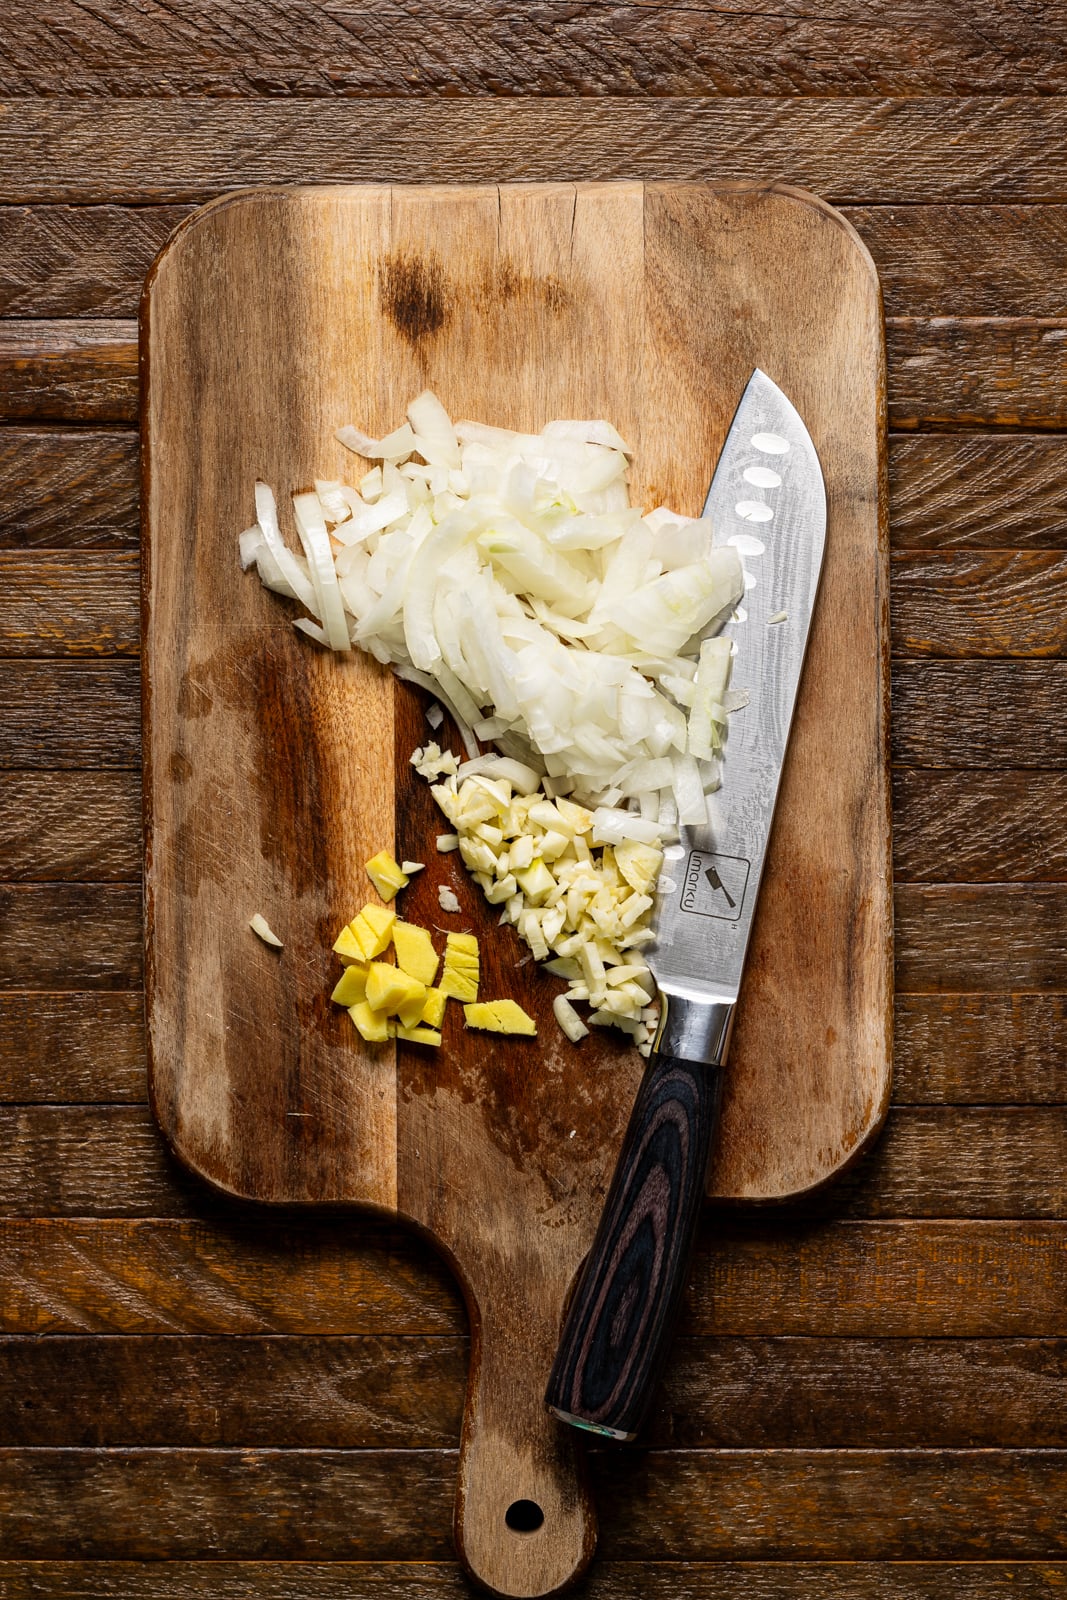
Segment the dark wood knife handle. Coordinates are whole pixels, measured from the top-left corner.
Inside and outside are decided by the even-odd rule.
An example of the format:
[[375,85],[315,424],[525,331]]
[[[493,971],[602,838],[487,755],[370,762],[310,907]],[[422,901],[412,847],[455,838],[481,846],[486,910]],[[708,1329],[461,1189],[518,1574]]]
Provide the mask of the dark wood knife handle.
[[568,1310],[546,1392],[546,1405],[565,1420],[614,1437],[631,1438],[636,1434],[657,1383],[684,1288],[705,1186],[707,1167],[721,1100],[723,1069],[653,1053],[641,1083],[598,1230]]

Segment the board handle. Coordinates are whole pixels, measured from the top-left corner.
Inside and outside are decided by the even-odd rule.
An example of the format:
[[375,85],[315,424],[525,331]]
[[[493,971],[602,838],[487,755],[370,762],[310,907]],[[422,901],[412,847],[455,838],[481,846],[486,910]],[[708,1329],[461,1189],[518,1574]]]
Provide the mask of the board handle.
[[567,1313],[545,1395],[545,1404],[561,1421],[619,1440],[631,1440],[638,1431],[658,1381],[684,1291],[722,1094],[723,1068],[653,1052],[641,1084],[594,1242]]
[[557,1423],[542,1407],[541,1396],[552,1354],[569,1275],[530,1281],[530,1277],[515,1277],[512,1294],[501,1295],[499,1282],[492,1292],[479,1297],[468,1280],[464,1284],[472,1326],[472,1350],[461,1444],[454,1523],[456,1551],[468,1575],[492,1594],[508,1597],[550,1596],[568,1588],[587,1567],[596,1545],[596,1514],[585,1481],[584,1462],[577,1434]]

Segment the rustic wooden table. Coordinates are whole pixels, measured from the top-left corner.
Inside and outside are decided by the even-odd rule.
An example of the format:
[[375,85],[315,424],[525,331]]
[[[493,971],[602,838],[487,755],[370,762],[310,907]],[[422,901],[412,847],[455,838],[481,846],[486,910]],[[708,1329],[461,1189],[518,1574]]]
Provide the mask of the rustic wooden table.
[[0,840],[0,1597],[463,1596],[448,1527],[467,1352],[463,1312],[446,1272],[415,1239],[363,1219],[265,1215],[218,1200],[167,1160],[146,1106],[141,1016],[136,303],[151,255],[193,205],[240,184],[299,181],[639,177],[778,177],[813,188],[846,211],[883,274],[889,345],[897,979],[895,1104],[882,1143],[836,1192],[803,1209],[706,1216],[680,1348],[643,1449],[594,1455],[602,1547],[586,1592],[597,1600],[928,1600],[1047,1596],[1067,1586],[1067,1205],[1063,1057],[1067,960],[1067,438],[1067,7],[920,0],[897,17],[848,0],[827,23],[780,6],[756,13],[697,3],[355,3],[29,0],[4,6],[0,119]]

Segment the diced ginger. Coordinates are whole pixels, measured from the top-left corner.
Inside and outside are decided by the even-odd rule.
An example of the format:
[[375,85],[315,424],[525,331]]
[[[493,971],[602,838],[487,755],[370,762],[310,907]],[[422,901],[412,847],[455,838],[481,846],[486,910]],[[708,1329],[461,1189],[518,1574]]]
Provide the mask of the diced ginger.
[[332,992],[331,999],[334,1003],[349,1007],[366,998],[367,969],[362,963],[354,963],[347,967]]
[[415,1025],[407,1028],[401,1022],[396,1031],[396,1037],[401,1040],[440,1048],[442,1041],[442,1036],[440,1032],[430,1027]]
[[464,1002],[473,1002],[477,1000],[479,976],[479,960],[477,939],[473,935],[448,933],[446,940],[444,967],[439,987],[445,995]]
[[356,1003],[349,1008],[349,1015],[362,1037],[369,1042],[385,1042],[390,1036],[391,1023],[385,1014],[376,1012],[365,1000]]
[[432,985],[437,973],[439,959],[433,947],[432,939],[428,929],[398,919],[393,925],[392,936],[398,967],[427,986]]
[[466,1027],[498,1033],[533,1036],[537,1033],[536,1022],[514,1001],[507,999],[464,1005]]
[[399,890],[406,887],[409,880],[389,851],[382,850],[365,864],[365,869],[383,900],[391,901]]
[[384,952],[390,941],[393,925],[396,919],[394,910],[368,903],[341,934],[333,947],[336,953],[347,959],[367,962]]
[[402,1006],[414,1005],[417,1000],[416,1020],[420,1014],[425,1000],[426,986],[399,968],[386,963],[375,961],[370,964],[367,975],[366,988],[366,998],[369,1005],[375,1010],[389,1014],[398,1012]]
[[426,996],[419,1021],[431,1028],[440,1028],[445,1012],[447,996],[437,987],[427,987]]

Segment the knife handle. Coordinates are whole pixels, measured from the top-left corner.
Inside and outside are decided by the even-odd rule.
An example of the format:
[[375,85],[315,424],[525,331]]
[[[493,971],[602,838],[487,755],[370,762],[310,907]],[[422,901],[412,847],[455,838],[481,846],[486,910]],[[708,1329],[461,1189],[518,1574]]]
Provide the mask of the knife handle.
[[658,1380],[684,1288],[705,1186],[707,1168],[721,1100],[723,1068],[653,1053],[643,1077],[597,1232],[566,1315],[545,1397],[546,1406],[564,1421],[623,1441],[635,1437]]

